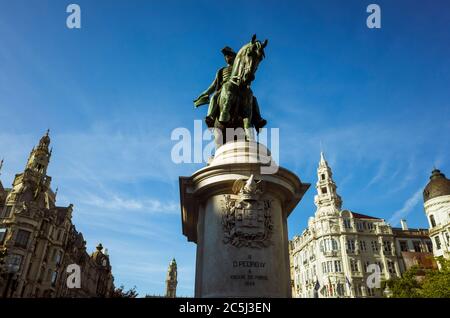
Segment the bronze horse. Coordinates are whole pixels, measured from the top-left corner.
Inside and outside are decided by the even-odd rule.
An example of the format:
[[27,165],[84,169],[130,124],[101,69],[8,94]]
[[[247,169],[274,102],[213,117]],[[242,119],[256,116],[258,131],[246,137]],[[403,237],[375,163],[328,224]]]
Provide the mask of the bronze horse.
[[250,88],[251,82],[255,79],[255,74],[259,64],[265,57],[264,49],[269,41],[266,40],[262,43],[256,39],[256,35],[253,35],[251,41],[242,47],[237,54],[232,69],[231,77],[222,87],[218,101],[220,111],[220,115],[216,119],[214,127],[216,132],[216,144],[220,142],[217,138],[222,137],[222,144],[231,139],[226,137],[227,128],[237,129],[238,128],[243,128],[246,141],[254,140],[253,131],[254,123],[252,120],[252,106],[256,101]]

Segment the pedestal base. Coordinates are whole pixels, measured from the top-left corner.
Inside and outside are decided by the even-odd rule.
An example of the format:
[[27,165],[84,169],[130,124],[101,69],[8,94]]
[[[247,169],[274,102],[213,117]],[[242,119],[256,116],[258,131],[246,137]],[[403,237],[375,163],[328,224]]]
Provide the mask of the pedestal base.
[[273,174],[261,173],[263,167],[272,164],[269,151],[262,145],[258,145],[259,155],[256,146],[246,142],[236,142],[223,145],[217,151],[215,157],[208,166],[196,172],[190,177],[180,177],[180,186],[183,228],[183,234],[187,236],[188,240],[197,243],[197,253],[195,297],[291,297],[290,274],[288,243],[287,218],[308,188],[310,184],[303,184],[295,174],[281,167]]

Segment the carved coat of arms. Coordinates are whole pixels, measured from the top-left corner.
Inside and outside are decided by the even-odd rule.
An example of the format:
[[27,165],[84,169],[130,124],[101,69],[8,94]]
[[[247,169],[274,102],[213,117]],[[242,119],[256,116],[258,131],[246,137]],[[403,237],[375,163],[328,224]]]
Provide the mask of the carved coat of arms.
[[263,248],[269,246],[273,229],[273,225],[271,213],[271,204],[270,200],[260,200],[260,196],[264,190],[264,185],[262,181],[255,182],[253,174],[248,180],[239,179],[234,183],[233,188],[234,195],[224,195],[224,205],[222,213],[222,222],[224,233],[224,243],[239,247]]

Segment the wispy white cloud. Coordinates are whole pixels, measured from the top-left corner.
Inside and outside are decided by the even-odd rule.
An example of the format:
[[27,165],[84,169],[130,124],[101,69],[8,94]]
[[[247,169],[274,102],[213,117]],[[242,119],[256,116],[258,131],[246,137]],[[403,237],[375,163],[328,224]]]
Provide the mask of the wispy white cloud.
[[380,165],[379,165],[375,175],[372,178],[368,183],[366,187],[367,188],[377,183],[378,182],[384,177],[387,170],[387,161],[385,160],[383,160]]
[[79,203],[89,206],[109,210],[118,210],[141,211],[148,213],[160,213],[179,214],[179,204],[173,201],[164,202],[158,199],[125,198],[117,194],[107,198],[91,193],[86,193],[85,195],[79,198]]
[[421,187],[412,195],[406,200],[401,208],[393,213],[392,217],[390,218],[388,222],[392,225],[397,225],[400,221],[401,219],[406,217],[417,205],[420,201],[422,197],[422,195],[423,187]]

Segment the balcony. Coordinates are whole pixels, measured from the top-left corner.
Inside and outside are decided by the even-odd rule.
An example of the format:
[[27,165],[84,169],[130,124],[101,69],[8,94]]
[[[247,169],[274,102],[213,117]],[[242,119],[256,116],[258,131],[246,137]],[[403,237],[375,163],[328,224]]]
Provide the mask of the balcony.
[[338,256],[338,251],[326,251],[322,253],[324,254],[322,255],[329,257],[334,257]]

